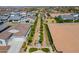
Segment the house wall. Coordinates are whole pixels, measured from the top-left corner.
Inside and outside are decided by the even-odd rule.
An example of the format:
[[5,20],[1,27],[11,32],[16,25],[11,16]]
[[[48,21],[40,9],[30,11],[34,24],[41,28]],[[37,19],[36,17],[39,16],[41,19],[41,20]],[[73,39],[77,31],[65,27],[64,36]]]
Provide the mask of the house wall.
[[6,46],[6,44],[5,40],[1,39],[0,40],[0,46]]

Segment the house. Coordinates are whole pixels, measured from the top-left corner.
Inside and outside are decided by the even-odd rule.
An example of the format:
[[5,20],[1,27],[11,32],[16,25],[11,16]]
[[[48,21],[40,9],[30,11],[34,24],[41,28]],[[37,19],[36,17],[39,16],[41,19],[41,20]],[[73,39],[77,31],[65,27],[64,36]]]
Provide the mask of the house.
[[10,46],[0,46],[0,53],[5,53],[9,50]]
[[79,20],[79,14],[75,13],[73,14],[72,14],[74,18],[74,20]]
[[35,13],[31,12],[27,12],[27,17],[32,18],[34,19],[35,17]]
[[11,12],[10,15],[20,15],[20,12]]
[[74,20],[74,19],[73,15],[61,15],[60,17],[64,20]]
[[77,14],[73,13],[75,14],[65,15],[60,15],[60,17],[64,20],[79,20],[79,14]]
[[[18,24],[14,26],[9,28],[4,31],[0,33],[0,47],[7,47],[6,48],[6,52],[18,52],[22,46],[23,43],[26,39],[29,33],[30,27],[30,25],[28,24]],[[2,51],[5,50],[5,48],[2,50],[1,48],[0,52],[4,52]],[[16,50],[12,49],[15,47],[19,47],[15,49]],[[11,46],[9,47],[6,46]],[[13,42],[15,43],[12,43]],[[18,44],[17,45],[17,43],[18,43]]]
[[21,18],[20,22],[28,22],[29,24],[29,19],[28,21],[26,16],[25,16]]
[[1,21],[4,22],[8,21],[9,15],[0,15],[0,23]]
[[14,21],[12,22],[16,21],[19,21],[21,18],[20,12],[12,12],[11,11],[10,16],[8,20],[9,21]]
[[[14,27],[11,27],[4,32],[7,33],[5,32],[11,33],[12,36],[11,36],[9,40],[12,41],[12,40],[16,40],[17,38],[21,38],[25,40],[26,36],[27,35],[29,34],[27,34],[30,28],[30,25],[28,24],[20,24],[22,23],[18,24]],[[6,35],[6,34],[5,33],[5,35]]]
[[20,37],[25,37],[30,27],[30,25],[28,24],[20,24],[16,25],[14,29],[18,31],[12,35],[14,36],[11,36],[15,38]]
[[25,22],[30,23],[34,22],[34,19],[32,18],[26,17],[22,17],[21,20],[21,22]]
[[21,17],[22,16],[26,16],[26,12],[20,12]]
[[9,48],[8,53],[15,53],[19,52],[22,46],[28,35],[29,34],[30,26],[29,24],[19,24],[17,25],[12,29],[7,32],[13,33],[13,34],[10,39],[11,41],[9,42],[15,42],[13,43],[8,44],[11,45],[10,50]]
[[19,21],[21,20],[21,16],[17,15],[10,15],[9,19],[7,20],[10,21],[14,21],[12,22]]
[[10,27],[10,26],[7,25],[7,23],[0,22],[0,33],[4,31]]
[[16,22],[28,22],[29,23],[34,22],[35,18],[35,17],[34,13],[30,12],[25,13],[27,12],[18,12],[14,13],[16,12],[11,12],[11,14],[8,20],[9,21],[13,22],[11,21]]
[[9,39],[12,35],[12,33],[7,32],[3,32],[1,33],[0,34],[0,46],[7,46],[8,44]]

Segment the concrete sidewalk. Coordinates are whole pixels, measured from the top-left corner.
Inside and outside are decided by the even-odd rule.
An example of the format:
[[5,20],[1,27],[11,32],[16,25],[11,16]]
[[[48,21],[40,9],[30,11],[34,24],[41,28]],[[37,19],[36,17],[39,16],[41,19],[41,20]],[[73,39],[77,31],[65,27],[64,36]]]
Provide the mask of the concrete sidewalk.
[[24,39],[19,40],[21,39],[17,40],[18,39],[14,40],[11,42],[11,46],[9,50],[8,49],[8,53],[18,53],[20,50],[24,42]]

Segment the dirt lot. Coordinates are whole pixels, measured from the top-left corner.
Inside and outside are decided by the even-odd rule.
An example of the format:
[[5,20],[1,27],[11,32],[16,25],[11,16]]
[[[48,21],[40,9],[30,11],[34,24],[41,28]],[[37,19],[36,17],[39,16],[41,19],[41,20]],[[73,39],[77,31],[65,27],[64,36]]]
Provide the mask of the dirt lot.
[[63,23],[65,24],[61,23],[63,24],[48,24],[52,37],[54,41],[55,47],[56,45],[57,50],[65,52],[70,52],[68,53],[73,52],[71,53],[78,52],[79,54],[79,24],[77,23]]

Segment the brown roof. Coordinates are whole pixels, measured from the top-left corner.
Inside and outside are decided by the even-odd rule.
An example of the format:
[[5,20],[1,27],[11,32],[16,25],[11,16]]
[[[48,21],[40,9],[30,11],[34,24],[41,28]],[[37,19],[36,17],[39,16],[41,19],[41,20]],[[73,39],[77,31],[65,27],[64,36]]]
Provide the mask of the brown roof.
[[5,40],[9,38],[12,34],[11,32],[8,31],[14,29],[19,30],[19,32],[15,33],[13,33],[13,35],[16,36],[25,36],[25,35],[27,32],[30,26],[31,25],[25,24],[18,24],[14,27],[11,27],[1,33],[0,34],[0,39],[4,39]]
[[4,53],[7,52],[10,47],[11,46],[0,46],[0,53]]
[[15,26],[15,29],[20,31],[16,33],[15,32],[14,36],[24,36],[27,32],[30,26],[31,25],[25,24],[18,24],[19,25]]
[[12,34],[13,33],[7,32],[10,30],[14,28],[12,27],[11,27],[7,29],[1,33],[0,34],[0,39],[4,39],[5,40],[9,38]]
[[49,28],[53,39],[55,45],[57,49],[57,50],[65,52],[79,52],[79,22],[78,24],[76,23],[68,23],[70,24],[66,23],[67,24],[62,23],[64,24],[49,24]]
[[4,39],[5,40],[9,38],[9,37],[13,34],[6,31],[1,33],[0,34],[0,39]]

